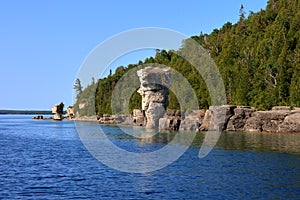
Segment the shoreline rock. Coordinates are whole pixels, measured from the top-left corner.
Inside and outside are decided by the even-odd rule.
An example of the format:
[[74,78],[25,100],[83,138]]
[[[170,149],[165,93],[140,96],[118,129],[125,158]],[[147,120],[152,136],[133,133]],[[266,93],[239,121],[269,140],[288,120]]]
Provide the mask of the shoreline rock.
[[[180,131],[200,131],[217,130],[233,132],[235,131],[254,132],[286,133],[291,133],[300,132],[300,108],[295,108],[291,109],[288,107],[277,106],[268,111],[257,111],[256,108],[248,106],[237,106],[227,105],[225,106],[212,106],[207,110],[196,110],[185,112],[181,112],[177,110],[167,110],[164,115],[164,116],[159,119],[159,130]],[[74,120],[85,121],[97,121],[101,124],[121,124],[141,126],[146,126],[146,120],[142,110],[135,109],[132,115],[102,115],[104,116],[97,119],[97,116],[89,117],[83,117],[77,118]]]
[[79,116],[81,117],[76,116],[76,117],[72,119],[75,121],[79,121],[94,122],[98,122],[98,120],[97,116]]
[[229,119],[227,125],[226,131],[243,131],[247,120],[249,119],[256,110],[255,108],[247,106],[238,106],[233,110],[233,114]]
[[244,129],[246,131],[250,131],[250,132],[254,131],[263,132],[278,132],[279,128],[279,125],[282,124],[286,116],[288,116],[288,115],[290,111],[286,110],[272,110],[268,111],[258,111],[254,113],[253,112],[253,116],[249,118],[246,122]]
[[132,117],[133,116],[124,114],[122,115],[114,115],[104,114],[103,116],[98,118],[97,121],[98,119],[99,124],[117,124],[132,125],[133,123]]

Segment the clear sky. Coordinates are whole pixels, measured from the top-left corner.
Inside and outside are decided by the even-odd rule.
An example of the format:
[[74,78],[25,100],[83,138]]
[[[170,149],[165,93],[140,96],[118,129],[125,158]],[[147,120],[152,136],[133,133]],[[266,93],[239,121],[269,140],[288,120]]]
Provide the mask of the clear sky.
[[[239,15],[239,9],[242,3],[247,14],[251,11],[257,12],[266,7],[267,0],[192,0],[182,1],[156,0],[148,1],[136,0],[120,1],[112,0],[102,1],[98,0],[80,1],[54,0],[48,1],[18,0],[2,0],[0,4],[0,87],[1,94],[0,103],[0,109],[50,109],[55,103],[64,102],[67,106],[73,104],[73,86],[79,69],[84,60],[97,45],[110,37],[124,31],[136,28],[149,27],[161,27],[175,30],[189,36],[197,35],[201,32],[209,33],[215,28],[219,28],[228,21],[233,23],[237,22]],[[142,53],[138,58],[132,57],[122,62],[124,66],[144,59]]]

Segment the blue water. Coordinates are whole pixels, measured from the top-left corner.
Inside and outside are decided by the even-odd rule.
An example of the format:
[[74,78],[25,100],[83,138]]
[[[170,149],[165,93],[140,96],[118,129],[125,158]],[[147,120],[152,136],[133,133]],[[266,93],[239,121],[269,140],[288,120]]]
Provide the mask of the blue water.
[[[193,144],[181,158],[167,167],[157,171],[139,174],[121,172],[110,168],[95,159],[86,149],[78,137],[75,127],[74,122],[70,121],[57,122],[53,121],[37,121],[31,120],[31,116],[21,116],[1,115],[0,123],[0,199],[300,199],[300,134],[271,134],[249,133],[223,133],[218,144],[210,154],[203,159],[199,159],[198,155],[204,134],[198,133]],[[175,133],[166,133],[148,143],[141,143],[135,138],[129,137],[122,133],[114,126],[108,126],[104,128],[109,134],[109,138],[116,144],[129,149],[133,146],[140,149],[144,148],[148,151],[159,149],[168,143],[168,138],[172,138]],[[86,126],[97,126],[99,125],[85,122]]]

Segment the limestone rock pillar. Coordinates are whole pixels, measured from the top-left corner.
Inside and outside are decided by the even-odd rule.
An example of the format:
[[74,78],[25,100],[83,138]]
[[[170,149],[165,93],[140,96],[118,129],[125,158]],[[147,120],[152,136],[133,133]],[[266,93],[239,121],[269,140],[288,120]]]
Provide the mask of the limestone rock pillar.
[[138,76],[141,84],[138,92],[142,97],[142,109],[144,114],[146,118],[146,128],[158,128],[159,124],[159,119],[163,117],[165,113],[168,102],[168,89],[171,84],[171,69],[167,67],[164,68],[160,67],[147,67],[136,72]]
[[53,106],[52,107],[52,112],[54,115],[53,119],[56,120],[62,120],[63,118],[63,112],[64,104],[61,102],[60,104],[56,104]]

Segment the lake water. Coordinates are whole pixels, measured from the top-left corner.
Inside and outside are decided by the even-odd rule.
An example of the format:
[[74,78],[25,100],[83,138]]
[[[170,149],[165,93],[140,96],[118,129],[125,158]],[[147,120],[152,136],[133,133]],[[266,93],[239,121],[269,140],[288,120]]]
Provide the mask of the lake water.
[[[300,199],[300,134],[272,134],[250,133],[223,133],[216,147],[204,159],[199,159],[198,155],[205,133],[198,133],[191,147],[174,163],[160,170],[147,173],[127,173],[112,169],[95,159],[87,150],[80,140],[73,121],[56,122],[52,121],[37,121],[30,119],[33,116],[1,115],[0,123],[0,199],[150,199]],[[103,127],[107,132],[111,141],[125,149],[137,148],[149,151],[161,148],[178,133],[163,133],[153,139],[142,142],[138,139],[127,136],[114,126]],[[99,126],[99,125],[82,121],[82,126]],[[127,126],[128,132],[132,129]]]

